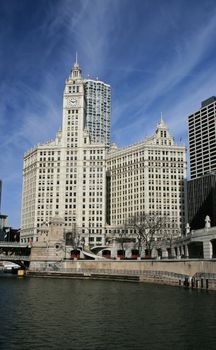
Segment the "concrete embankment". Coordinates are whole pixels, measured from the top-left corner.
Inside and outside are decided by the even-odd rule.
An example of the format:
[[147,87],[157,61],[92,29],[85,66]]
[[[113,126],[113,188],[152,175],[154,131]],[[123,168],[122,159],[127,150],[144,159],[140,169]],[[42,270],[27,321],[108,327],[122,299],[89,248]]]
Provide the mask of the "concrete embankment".
[[81,260],[68,260],[56,262],[47,262],[44,268],[37,269],[36,265],[31,267],[28,273],[33,276],[48,277],[80,278],[127,281],[134,282],[146,282],[188,287],[202,289],[216,290],[216,260],[191,260],[172,260],[124,261],[109,260],[105,261]]

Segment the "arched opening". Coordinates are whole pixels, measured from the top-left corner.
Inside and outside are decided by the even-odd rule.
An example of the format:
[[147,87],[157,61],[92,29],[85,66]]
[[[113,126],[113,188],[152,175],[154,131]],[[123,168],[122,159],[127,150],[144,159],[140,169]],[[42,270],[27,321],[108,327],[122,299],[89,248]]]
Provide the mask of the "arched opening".
[[71,258],[72,260],[75,259],[80,259],[80,250],[75,249],[73,250],[72,250],[70,254],[71,254]]
[[4,271],[2,272],[16,274],[18,273],[18,270],[24,270],[28,269],[29,265],[29,262],[27,261],[22,261],[6,260],[7,261],[4,261],[2,270]]
[[176,252],[174,248],[169,247],[168,249],[167,247],[167,255],[168,259],[174,259],[176,256]]
[[137,259],[140,255],[139,254],[139,250],[137,249],[132,249],[131,252],[131,259]]
[[67,245],[73,245],[74,241],[74,236],[72,232],[67,232],[65,236],[66,244]]
[[95,246],[91,248],[92,253],[96,254],[96,255],[101,251],[104,249],[104,250],[108,250],[106,248],[106,246]]
[[203,250],[203,242],[192,242],[188,244],[188,248],[189,258],[202,258],[204,257]]
[[143,258],[147,259],[151,259],[151,250],[147,249],[145,249],[145,257]]
[[110,259],[111,257],[111,251],[106,249],[107,250],[103,250],[102,252],[102,256],[105,258]]
[[121,249],[122,250],[118,250],[117,253],[117,258],[121,259],[121,260],[125,259],[125,251]]
[[158,249],[157,250],[157,254],[158,258],[162,258],[162,249],[160,248]]
[[216,239],[212,239],[214,240],[211,240],[212,248],[212,258],[216,258]]
[[167,248],[168,259],[169,258],[171,258],[172,257],[171,248]]

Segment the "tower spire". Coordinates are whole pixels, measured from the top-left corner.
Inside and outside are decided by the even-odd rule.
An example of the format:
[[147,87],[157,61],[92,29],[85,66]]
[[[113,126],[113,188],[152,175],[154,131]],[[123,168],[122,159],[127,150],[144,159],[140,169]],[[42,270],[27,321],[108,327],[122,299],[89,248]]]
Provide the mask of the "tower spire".
[[79,78],[80,80],[81,76],[81,71],[78,61],[78,54],[76,50],[75,58],[75,62],[73,66],[70,74],[70,78],[75,79]]
[[163,129],[167,129],[167,127],[164,121],[162,112],[161,111],[160,120],[157,126],[157,130],[158,130],[162,128]]
[[163,115],[161,111],[161,117],[160,122],[163,123]]

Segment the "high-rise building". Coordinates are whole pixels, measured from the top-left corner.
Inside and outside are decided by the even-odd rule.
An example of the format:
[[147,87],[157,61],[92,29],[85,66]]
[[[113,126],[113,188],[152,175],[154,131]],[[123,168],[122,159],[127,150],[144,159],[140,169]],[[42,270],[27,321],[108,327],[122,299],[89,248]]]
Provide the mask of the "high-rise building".
[[195,112],[188,117],[189,131],[189,144],[190,166],[190,170],[191,180],[187,182],[187,210],[188,222],[190,225],[191,229],[199,229],[203,227],[205,222],[205,218],[208,214],[212,225],[216,225],[215,181],[216,177],[216,97],[213,96],[201,103],[201,109]]
[[107,157],[108,183],[108,187],[110,193],[107,198],[108,202],[107,219],[111,226],[121,226],[131,217],[140,213],[144,212],[151,215],[158,215],[164,218],[168,218],[171,224],[170,229],[174,228],[180,233],[184,228],[185,221],[184,202],[184,180],[186,176],[186,150],[185,146],[176,145],[165,124],[161,119],[153,136],[139,143],[120,149],[113,145],[110,150]]
[[[105,161],[105,151],[108,143],[109,127],[108,119],[106,125],[102,123],[97,128],[96,117],[103,119],[104,103],[108,104],[106,111],[110,110],[110,100],[106,94],[106,99],[98,98],[95,118],[91,125],[86,122],[92,119],[88,114],[91,104],[88,89],[85,81],[82,77],[80,67],[77,60],[65,84],[63,103],[63,114],[62,129],[57,135],[55,140],[39,146],[29,151],[24,158],[22,213],[22,221],[21,240],[38,240],[38,228],[55,216],[56,212],[64,219],[65,228],[68,232],[76,230],[76,233],[87,241],[90,240],[92,244],[102,244],[105,231],[105,205],[106,195],[105,180],[106,176]],[[100,136],[96,141],[95,137],[99,132]],[[100,89],[106,85],[101,82]],[[107,112],[105,119],[110,116]],[[96,87],[100,82],[95,82]],[[97,90],[93,96],[97,96]],[[86,82],[88,87],[90,82]]]
[[85,125],[87,129],[88,129],[90,133],[91,141],[95,143],[105,143],[108,148],[110,145],[110,110],[111,90],[110,86],[102,82],[88,79],[89,80],[85,80],[84,88],[85,92],[85,101],[86,107],[85,116],[86,114]]
[[175,230],[178,234],[184,227],[185,216],[184,209],[184,179],[186,175],[186,147],[174,144],[174,140],[162,119],[158,125],[154,135],[140,143],[120,149],[113,145],[108,151],[110,136],[110,86],[99,81],[87,80],[82,78],[80,66],[76,61],[65,84],[63,100],[63,110],[62,129],[57,134],[55,139],[44,144],[37,146],[25,154],[24,158],[23,181],[21,241],[38,240],[41,232],[40,228],[58,214],[63,219],[65,232],[74,232],[82,239],[94,245],[102,245],[105,241],[106,232],[110,232],[110,226],[121,226],[132,215],[143,212],[169,219],[169,230]]
[[216,98],[214,96],[202,102],[201,109],[195,112],[188,117],[189,129],[189,142],[190,164],[190,171],[191,179],[194,179],[209,173],[216,172],[216,137],[215,139],[216,131]]

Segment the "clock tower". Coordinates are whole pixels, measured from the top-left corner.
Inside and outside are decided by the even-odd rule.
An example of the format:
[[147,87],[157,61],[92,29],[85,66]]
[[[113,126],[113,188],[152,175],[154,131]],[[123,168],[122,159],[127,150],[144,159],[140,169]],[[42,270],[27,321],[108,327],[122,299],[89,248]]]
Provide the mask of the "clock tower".
[[[24,190],[22,216],[22,239],[37,239],[37,229],[45,222],[49,222],[56,212],[63,219],[65,233],[73,233],[87,245],[100,245],[104,243],[105,234],[106,202],[106,166],[105,161],[106,145],[102,137],[98,140],[95,136],[100,135],[100,130],[104,130],[105,126],[104,106],[108,102],[102,93],[101,86],[102,82],[90,80],[86,81],[82,76],[80,67],[77,58],[66,81],[63,96],[62,130],[57,134],[56,139],[44,144],[29,152],[25,158],[24,173]],[[36,174],[29,173],[29,168],[33,163],[39,165],[34,167]],[[94,113],[97,120],[93,118],[92,106],[96,106]],[[29,198],[33,199],[29,210]],[[95,97],[101,92],[101,99]],[[36,196],[31,196],[34,190]],[[29,182],[32,187],[29,189]],[[90,125],[94,126],[91,130]]]
[[62,127],[63,137],[63,141],[66,147],[76,147],[81,146],[82,133],[84,128],[84,80],[82,79],[80,66],[77,61],[77,55],[76,57],[76,61],[73,66],[69,76],[65,83],[64,95],[63,100],[63,123]]

